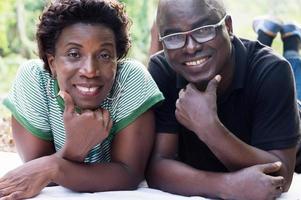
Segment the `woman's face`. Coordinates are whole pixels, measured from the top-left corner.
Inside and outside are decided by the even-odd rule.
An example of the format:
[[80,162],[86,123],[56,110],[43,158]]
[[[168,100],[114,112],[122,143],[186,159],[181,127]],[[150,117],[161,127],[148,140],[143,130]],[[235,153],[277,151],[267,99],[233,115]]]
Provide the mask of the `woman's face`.
[[48,61],[52,74],[57,78],[60,90],[68,92],[74,100],[75,105],[83,109],[94,109],[98,107],[110,91],[114,82],[117,66],[117,58],[115,38],[114,33],[111,29],[99,24],[91,24],[77,23],[63,29],[55,45],[55,55],[48,55]]

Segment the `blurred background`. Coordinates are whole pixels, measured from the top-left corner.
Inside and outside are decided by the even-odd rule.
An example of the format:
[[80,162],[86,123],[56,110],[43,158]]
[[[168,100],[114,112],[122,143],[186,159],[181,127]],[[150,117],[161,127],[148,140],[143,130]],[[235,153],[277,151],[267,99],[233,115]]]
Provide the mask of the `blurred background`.
[[[41,12],[48,1],[42,0],[0,0],[0,103],[7,94],[20,63],[27,59],[37,58],[36,52],[35,33],[38,20]],[[232,0],[224,0],[228,13],[232,16],[233,22],[234,33],[241,37],[256,40],[256,35],[252,29],[252,22],[255,17],[266,15],[270,15],[275,16],[285,22],[295,22],[301,24],[301,0]],[[119,0],[125,3],[128,14],[131,18],[133,23],[131,30],[132,46],[129,56],[134,58],[142,62],[147,66],[148,56],[148,52],[150,40],[150,29],[155,18],[156,8],[158,0]],[[0,105],[0,151],[15,151],[10,128],[9,112],[4,107],[1,102]],[[279,34],[274,41],[272,47],[280,54],[282,54],[282,44]]]

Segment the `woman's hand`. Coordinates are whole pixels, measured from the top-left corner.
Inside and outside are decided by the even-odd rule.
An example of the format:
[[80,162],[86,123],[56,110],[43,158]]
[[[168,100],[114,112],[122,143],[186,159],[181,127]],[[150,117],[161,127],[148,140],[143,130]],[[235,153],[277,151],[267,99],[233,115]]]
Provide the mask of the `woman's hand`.
[[85,110],[80,114],[75,112],[75,108],[73,100],[71,96],[65,91],[61,91],[60,94],[65,102],[65,108],[63,117],[66,134],[66,141],[64,146],[61,152],[62,157],[70,160],[82,162],[86,156],[89,151],[96,145],[102,142],[106,138],[107,138],[112,127],[112,121],[108,111],[104,109],[99,109],[94,111],[90,110]]
[[10,199],[8,200],[22,199],[29,198],[35,196],[40,193],[41,190],[50,183],[57,172],[58,167],[56,167],[55,156],[46,156],[28,162],[21,166],[9,172],[3,176],[0,180],[0,199],[3,200]]

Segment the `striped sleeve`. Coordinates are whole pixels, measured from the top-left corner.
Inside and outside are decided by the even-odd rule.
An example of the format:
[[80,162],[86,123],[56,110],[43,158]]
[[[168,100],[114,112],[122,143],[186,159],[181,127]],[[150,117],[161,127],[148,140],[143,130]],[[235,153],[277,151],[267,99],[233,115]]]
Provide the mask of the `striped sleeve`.
[[145,66],[137,61],[131,60],[124,61],[118,77],[120,81],[121,88],[121,95],[118,101],[118,106],[117,104],[115,123],[113,133],[118,132],[132,122],[138,117],[159,102],[161,102],[164,98]]
[[49,116],[48,107],[47,97],[46,92],[46,85],[49,74],[43,68],[43,63],[39,60],[30,60],[25,63],[19,67],[16,78],[13,83],[12,87],[8,96],[4,101],[4,105],[10,110],[12,114],[21,125],[31,133],[41,139],[46,140],[52,140],[52,135],[48,117]]

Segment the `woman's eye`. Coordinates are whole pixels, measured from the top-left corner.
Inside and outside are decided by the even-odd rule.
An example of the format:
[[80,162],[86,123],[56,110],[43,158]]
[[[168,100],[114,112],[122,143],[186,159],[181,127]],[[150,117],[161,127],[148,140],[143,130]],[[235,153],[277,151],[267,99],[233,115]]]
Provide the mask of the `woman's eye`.
[[102,53],[98,56],[102,59],[110,59],[111,58],[110,54],[104,53]]
[[79,53],[75,52],[70,52],[69,51],[68,56],[74,58],[79,58],[80,57]]

